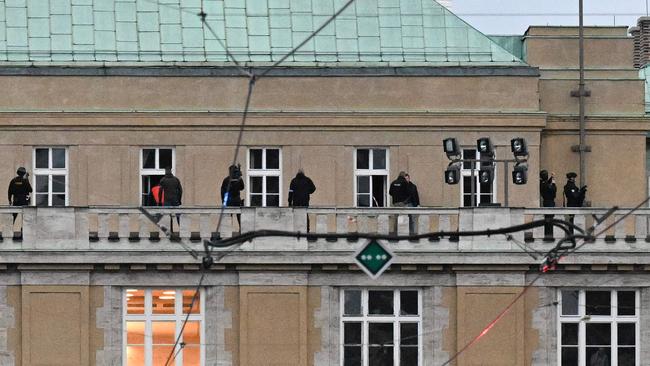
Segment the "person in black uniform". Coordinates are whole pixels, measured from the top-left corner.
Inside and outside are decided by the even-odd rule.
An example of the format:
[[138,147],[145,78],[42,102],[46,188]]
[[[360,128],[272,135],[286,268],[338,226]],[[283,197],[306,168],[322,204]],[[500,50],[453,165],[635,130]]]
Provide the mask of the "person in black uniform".
[[[555,207],[555,201],[557,189],[554,176],[552,172],[549,178],[549,172],[543,169],[540,173],[540,195],[541,199],[542,207]],[[553,215],[544,215],[545,219],[547,222],[544,227],[544,235],[545,239],[553,239],[553,227],[549,220],[553,220]]]
[[408,205],[410,196],[409,186],[409,182],[405,179],[406,173],[403,171],[401,171],[396,179],[392,182],[390,186],[389,193],[392,199],[393,206],[398,207],[405,207]]
[[566,198],[566,207],[582,207],[583,205],[587,189],[587,186],[584,186],[578,189],[577,185],[575,184],[575,180],[577,176],[576,172],[571,172],[566,175],[567,179],[567,182],[564,187],[564,195]]
[[[575,172],[570,172],[566,174],[567,182],[564,187],[565,207],[582,207],[587,189],[587,187],[585,186],[578,188],[575,182],[577,175]],[[574,215],[569,215],[569,221],[572,225],[574,222]]]
[[[28,179],[29,175],[24,167],[19,167],[17,170],[17,176],[10,181],[8,189],[8,197],[9,205],[18,206],[27,206],[29,203],[29,197],[32,192],[32,188]],[[17,217],[17,213],[13,213],[13,222],[15,223]]]
[[[162,206],[169,206],[173,207],[182,205],[182,194],[183,192],[180,180],[172,174],[171,167],[165,167],[165,174],[159,183],[160,187],[158,194],[158,202],[160,202]],[[180,225],[180,214],[176,214],[177,223]],[[170,220],[170,229],[173,233],[173,221]]]
[[[310,195],[315,192],[316,188],[312,180],[304,174],[304,170],[299,169],[295,177],[291,180],[289,189],[288,200],[288,207],[308,207],[309,205]],[[307,215],[307,232],[309,232],[310,221],[309,220],[309,215]]]
[[[245,189],[244,183],[239,165],[231,165],[229,168],[229,174],[224,179],[221,186],[221,195],[222,205],[229,207],[238,207],[243,206],[244,202],[241,198],[240,192]],[[241,228],[241,214],[237,214],[237,220]]]

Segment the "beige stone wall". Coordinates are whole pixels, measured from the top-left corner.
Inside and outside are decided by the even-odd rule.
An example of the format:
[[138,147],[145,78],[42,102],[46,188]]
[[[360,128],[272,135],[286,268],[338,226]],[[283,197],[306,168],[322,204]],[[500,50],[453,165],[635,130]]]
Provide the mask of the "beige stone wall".
[[[535,77],[517,76],[472,76],[464,77],[271,77],[259,81],[256,85],[251,104],[253,110],[333,110],[338,111],[397,110],[517,110],[538,110],[537,81]],[[0,80],[0,90],[11,90],[0,98],[0,108],[11,110],[119,110],[126,111],[149,110],[185,110],[242,111],[247,89],[246,78],[222,77],[41,77],[2,76]],[[512,89],[518,89],[514,95]],[[144,124],[148,121],[139,120]]]

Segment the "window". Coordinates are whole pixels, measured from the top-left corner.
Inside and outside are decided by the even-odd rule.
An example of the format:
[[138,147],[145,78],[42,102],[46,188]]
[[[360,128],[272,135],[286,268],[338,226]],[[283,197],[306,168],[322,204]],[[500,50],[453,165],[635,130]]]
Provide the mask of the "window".
[[202,345],[204,337],[204,306],[203,291],[199,292],[193,306],[190,308],[195,289],[126,289],[124,295],[124,326],[126,336],[124,340],[124,366],[143,366],[164,365],[171,352],[186,317],[190,314],[178,346],[174,351],[176,355],[175,361],[168,364],[178,366],[199,366],[204,364],[204,349]]
[[248,179],[248,198],[250,206],[261,207],[279,207],[281,200],[281,191],[280,187],[281,175],[281,150],[278,148],[250,148],[248,156],[248,169],[247,173]]
[[341,354],[341,366],[368,366],[379,365],[416,366],[421,364],[421,340],[422,328],[421,307],[421,292],[415,289],[389,290],[383,289],[346,289],[342,291],[341,311],[342,317],[341,336],[343,340],[343,348]]
[[68,162],[67,149],[63,147],[50,147],[46,148],[34,148],[33,164],[34,168],[34,180],[35,184],[33,201],[36,206],[65,206],[69,204],[68,189]]
[[158,185],[165,172],[165,167],[171,167],[173,172],[175,172],[175,150],[172,148],[143,148],[141,152],[140,172],[141,182],[141,206],[155,206],[156,204],[151,194],[151,188]]
[[383,207],[387,206],[388,157],[388,153],[387,149],[365,149],[361,148],[355,150],[355,202],[357,207]]
[[[495,178],[491,184],[483,184],[479,183],[478,176],[481,162],[470,163],[472,162],[464,162],[462,165],[461,174],[462,178],[461,182],[462,186],[462,190],[461,203],[462,207],[472,207],[472,188],[471,184],[472,180],[472,164],[474,164],[474,179],[475,183],[474,190],[475,201],[476,205],[483,203],[492,203],[496,201],[496,165],[495,168]],[[480,154],[474,149],[463,149],[463,159],[480,159]]]
[[558,309],[560,321],[558,332],[559,345],[558,350],[559,365],[568,366],[610,365],[615,366],[632,366],[640,364],[638,343],[639,335],[639,312],[640,300],[637,291],[631,290],[563,290],[559,291],[559,304]]

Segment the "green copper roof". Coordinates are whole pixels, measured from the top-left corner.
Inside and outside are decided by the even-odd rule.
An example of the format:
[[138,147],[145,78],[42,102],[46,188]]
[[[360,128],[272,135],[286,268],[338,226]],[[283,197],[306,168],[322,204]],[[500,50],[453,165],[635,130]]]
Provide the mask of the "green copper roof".
[[[228,62],[224,49],[207,28],[203,27],[198,15],[202,2],[207,15],[207,21],[237,59],[243,62],[269,62],[279,59],[321,25],[337,10],[344,5],[345,0],[203,0],[69,0],[0,0],[0,61],[51,62],[125,61],[130,62]],[[447,64],[482,63],[502,65],[523,64],[520,59],[469,25],[434,0],[357,0],[311,41],[286,62],[303,64],[360,63],[364,65],[385,62],[393,64]]]

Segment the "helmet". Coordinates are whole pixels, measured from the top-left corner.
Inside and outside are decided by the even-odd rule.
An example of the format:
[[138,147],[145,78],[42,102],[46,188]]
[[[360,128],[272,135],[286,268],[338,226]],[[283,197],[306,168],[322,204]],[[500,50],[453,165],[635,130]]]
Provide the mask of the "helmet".
[[19,167],[17,170],[17,174],[22,177],[23,176],[26,174],[26,169],[23,167]]

